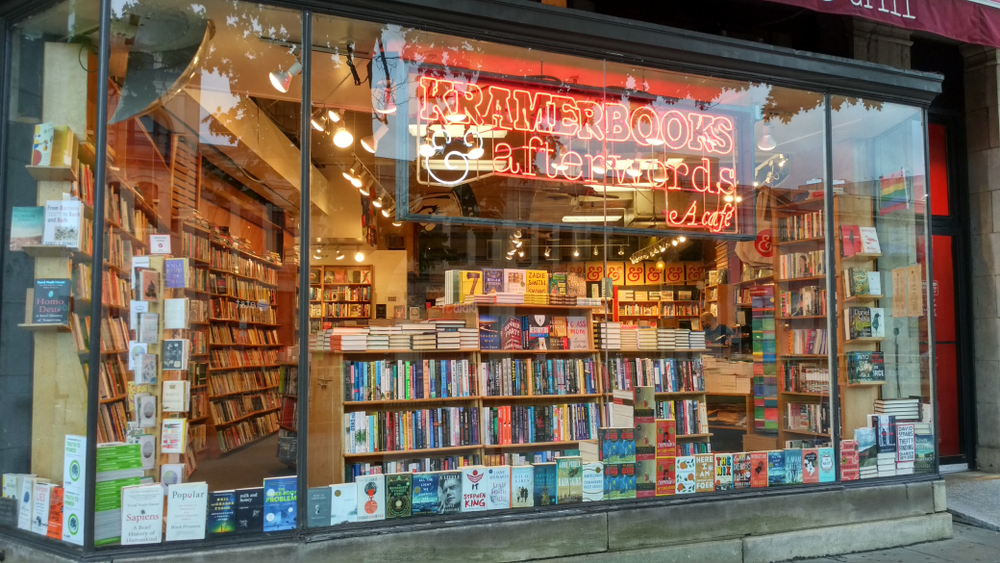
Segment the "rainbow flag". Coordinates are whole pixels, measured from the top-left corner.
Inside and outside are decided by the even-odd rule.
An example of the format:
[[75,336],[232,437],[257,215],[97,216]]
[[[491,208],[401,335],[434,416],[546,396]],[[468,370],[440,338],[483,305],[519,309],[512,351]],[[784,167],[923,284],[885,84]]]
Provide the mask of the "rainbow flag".
[[909,204],[906,181],[903,172],[901,171],[880,179],[880,215],[886,215],[893,212],[907,209]]

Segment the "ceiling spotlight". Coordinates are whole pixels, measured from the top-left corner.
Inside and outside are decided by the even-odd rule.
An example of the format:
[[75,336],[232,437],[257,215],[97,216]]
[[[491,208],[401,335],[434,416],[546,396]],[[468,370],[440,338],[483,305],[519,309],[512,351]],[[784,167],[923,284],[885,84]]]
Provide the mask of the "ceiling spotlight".
[[359,188],[360,193],[364,196],[367,197],[371,194],[370,187],[370,183],[369,185],[365,185]]
[[777,144],[771,133],[771,127],[769,122],[765,120],[762,130],[762,135],[757,144],[758,148],[763,151],[770,151],[776,148]]
[[624,247],[625,246],[620,246],[618,253],[619,256],[623,256],[625,254]]
[[523,250],[520,250],[517,252],[518,256],[523,258],[525,253],[524,252]]
[[519,248],[523,245],[523,241],[522,241],[518,239],[518,240],[513,241],[514,246],[518,248]]
[[676,246],[678,245],[678,241],[676,239],[670,242],[672,246]]
[[372,134],[361,139],[361,144],[364,149],[373,154],[376,152],[380,140],[388,131],[388,127],[383,124],[379,124],[379,127]]
[[508,254],[505,259],[509,261],[513,259],[513,255],[512,254]]
[[598,256],[598,247],[595,245],[593,248],[593,256]]
[[626,170],[626,174],[630,177],[634,178],[638,177],[641,173],[640,169],[641,165],[637,160],[633,160],[630,165]]
[[354,257],[356,262],[361,262],[364,260],[365,256],[362,251],[358,250],[355,255]]
[[436,149],[431,141],[432,137],[432,132],[428,129],[427,133],[424,137],[418,149],[420,156],[427,158],[429,158],[436,153]]
[[325,126],[320,112],[315,112],[311,118],[311,124],[312,128],[320,132],[325,131]]
[[403,224],[401,222],[397,221],[393,221],[392,224],[395,227],[399,227]]
[[459,109],[454,112],[449,113],[445,116],[445,120],[450,123],[458,123],[467,120],[467,114],[463,110]]
[[546,247],[544,251],[544,256],[547,258],[551,256],[551,249],[550,247]]
[[553,162],[552,164],[552,168],[557,171],[565,171],[569,169],[569,165],[564,164],[563,160],[558,162]]
[[742,202],[742,197],[740,196],[736,196],[735,199],[736,202],[738,203]]
[[516,229],[512,235],[514,238],[519,239],[523,236],[521,229]]
[[661,269],[660,270],[664,269],[666,264],[665,263],[662,259],[658,259],[655,265],[657,269]]
[[348,171],[343,172],[343,176],[355,187],[361,187],[362,183],[359,172],[355,171],[360,169],[360,165],[356,160],[355,162]]
[[275,89],[282,93],[287,93],[294,76],[301,72],[302,66],[296,56],[296,61],[288,70],[282,71],[274,71],[269,74],[270,80]]
[[345,256],[342,251],[338,249],[336,254],[335,257],[336,260],[342,260],[346,257]]
[[329,108],[327,114],[331,122],[335,123],[340,122],[341,118],[340,112],[337,109]]
[[381,196],[377,196],[379,197],[376,197],[372,204],[375,208],[379,208],[379,209],[383,208],[383,200]]
[[352,144],[354,139],[353,136],[345,127],[341,126],[334,134],[333,141],[336,146],[340,148],[347,148]]
[[665,144],[664,139],[654,136],[650,136],[645,139],[651,146],[661,146]]
[[682,243],[686,241],[686,237],[682,236],[680,236],[679,238],[678,236],[678,241]]
[[573,255],[575,257],[579,257],[580,255],[579,249],[578,248],[574,248]]
[[389,218],[391,214],[390,213],[390,208],[388,207],[383,207],[381,211],[382,216],[386,218]]

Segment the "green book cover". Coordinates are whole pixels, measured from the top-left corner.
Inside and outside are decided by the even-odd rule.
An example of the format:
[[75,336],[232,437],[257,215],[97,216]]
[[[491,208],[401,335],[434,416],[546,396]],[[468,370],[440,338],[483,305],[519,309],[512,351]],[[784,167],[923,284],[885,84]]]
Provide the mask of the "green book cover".
[[568,504],[582,502],[583,498],[583,485],[582,462],[581,457],[559,457],[556,461],[557,487],[557,504]]
[[386,519],[411,517],[412,474],[407,473],[389,474],[386,479]]

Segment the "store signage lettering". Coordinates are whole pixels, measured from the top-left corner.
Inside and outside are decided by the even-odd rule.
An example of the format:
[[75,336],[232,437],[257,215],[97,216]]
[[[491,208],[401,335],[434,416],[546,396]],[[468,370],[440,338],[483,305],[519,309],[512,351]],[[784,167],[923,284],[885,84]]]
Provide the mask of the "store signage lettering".
[[[447,186],[468,182],[483,173],[562,183],[602,184],[660,191],[666,195],[667,207],[657,211],[668,226],[678,229],[730,233],[738,232],[737,175],[735,164],[737,129],[733,116],[664,105],[655,108],[642,100],[630,100],[627,104],[590,98],[586,95],[466,81],[420,75],[416,91],[419,124],[431,126],[429,139],[436,149],[434,156],[421,157],[422,183]],[[482,134],[490,130],[519,134],[495,135],[487,155]],[[448,132],[446,126],[467,126],[464,138]],[[484,156],[482,163],[469,156],[475,151]]]

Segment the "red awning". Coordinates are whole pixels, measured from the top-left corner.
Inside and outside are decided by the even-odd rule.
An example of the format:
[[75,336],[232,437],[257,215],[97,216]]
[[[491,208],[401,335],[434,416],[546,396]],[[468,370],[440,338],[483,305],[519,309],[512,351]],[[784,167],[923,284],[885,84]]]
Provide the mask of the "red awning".
[[773,2],[810,9],[818,12],[854,16],[904,29],[927,32],[968,43],[1000,48],[1000,0],[766,0]]

